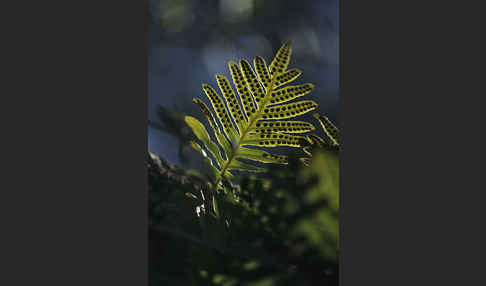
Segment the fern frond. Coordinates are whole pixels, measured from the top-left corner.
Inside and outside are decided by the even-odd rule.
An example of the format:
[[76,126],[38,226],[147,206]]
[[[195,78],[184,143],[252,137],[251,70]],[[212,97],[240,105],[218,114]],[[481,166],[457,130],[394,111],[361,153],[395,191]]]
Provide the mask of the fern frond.
[[339,138],[338,140],[339,133],[339,129],[325,116],[320,115],[318,114],[314,114],[314,116],[320,123],[326,134],[331,140],[333,145],[335,146],[339,146]]
[[320,123],[323,130],[327,136],[322,138],[314,134],[306,135],[307,142],[311,144],[307,145],[301,149],[310,157],[299,158],[305,165],[310,165],[312,155],[315,148],[325,148],[335,150],[339,150],[339,140],[338,142],[339,131],[337,127],[325,116],[316,113],[313,115]]
[[325,139],[313,134],[311,134],[307,136],[308,140],[311,144],[312,145],[314,145],[318,147],[322,147],[329,146],[329,145]]
[[[216,119],[207,106],[199,99],[194,99],[204,113],[210,124],[218,143],[213,142],[203,125],[193,117],[186,117],[186,121],[204,146],[194,145],[209,161],[209,156],[203,152],[205,147],[215,159],[214,169],[216,169],[215,183],[216,189],[224,179],[230,180],[233,176],[230,170],[261,172],[266,170],[240,160],[248,160],[262,163],[287,164],[288,160],[286,156],[274,154],[253,147],[276,147],[280,146],[303,147],[311,144],[310,139],[302,134],[316,130],[312,124],[304,121],[292,121],[282,120],[293,118],[316,109],[318,104],[314,101],[308,100],[290,102],[309,93],[314,89],[314,85],[309,83],[278,88],[293,81],[303,73],[297,69],[287,69],[292,51],[290,43],[286,43],[281,47],[268,68],[264,59],[258,56],[253,59],[254,69],[247,60],[240,60],[239,65],[231,60],[228,64],[233,83],[236,89],[236,94],[227,78],[221,75],[216,75],[217,83],[223,96],[219,96],[213,88],[206,84],[201,85],[210,102],[216,115]],[[222,149],[224,154],[219,154]],[[218,125],[223,126],[221,130]]]

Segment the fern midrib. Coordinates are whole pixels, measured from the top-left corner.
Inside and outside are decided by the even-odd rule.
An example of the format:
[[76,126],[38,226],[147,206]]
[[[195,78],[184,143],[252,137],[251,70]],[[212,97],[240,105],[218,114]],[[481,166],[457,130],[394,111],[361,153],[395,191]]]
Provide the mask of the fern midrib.
[[233,150],[226,163],[220,172],[216,182],[215,188],[217,189],[217,187],[221,181],[225,173],[228,169],[231,163],[237,154],[243,140],[253,127],[254,124],[259,120],[262,115],[264,108],[268,101],[270,97],[270,95],[273,90],[277,76],[277,74],[273,74],[271,82],[269,88],[267,89],[263,100],[261,106],[250,120],[247,126],[241,134],[237,146]]

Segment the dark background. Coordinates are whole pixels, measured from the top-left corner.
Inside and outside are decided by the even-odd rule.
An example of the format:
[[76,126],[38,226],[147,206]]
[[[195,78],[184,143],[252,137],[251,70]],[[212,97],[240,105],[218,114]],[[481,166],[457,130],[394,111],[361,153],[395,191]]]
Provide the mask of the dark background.
[[[298,68],[304,72],[295,83],[312,83],[317,87],[305,98],[314,100],[319,103],[317,112],[325,114],[339,126],[339,13],[337,0],[279,0],[214,0],[208,1],[186,0],[149,0],[148,46],[148,117],[150,122],[158,123],[157,109],[159,105],[171,111],[176,110],[199,117],[200,112],[197,106],[191,101],[195,96],[207,101],[200,84],[206,83],[216,87],[215,74],[221,74],[230,78],[227,62],[245,59],[251,62],[255,56],[262,56],[269,65],[278,48],[289,39],[293,44],[293,52],[289,68]],[[183,165],[177,153],[179,143],[176,137],[149,125],[148,136],[148,149],[175,164]]]

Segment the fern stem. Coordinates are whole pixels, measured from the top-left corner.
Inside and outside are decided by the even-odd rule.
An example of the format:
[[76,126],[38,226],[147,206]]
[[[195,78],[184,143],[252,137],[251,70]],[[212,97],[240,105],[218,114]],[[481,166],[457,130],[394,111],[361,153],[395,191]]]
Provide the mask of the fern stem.
[[271,92],[272,92],[277,78],[277,74],[274,74],[268,89],[266,91],[264,98],[260,107],[257,111],[251,118],[247,126],[241,134],[237,145],[236,145],[224,166],[218,175],[215,185],[215,191],[217,191],[217,187],[221,181],[225,173],[229,167],[232,161],[235,157],[242,141],[253,127],[254,124],[261,118],[264,108],[268,101],[270,97]]

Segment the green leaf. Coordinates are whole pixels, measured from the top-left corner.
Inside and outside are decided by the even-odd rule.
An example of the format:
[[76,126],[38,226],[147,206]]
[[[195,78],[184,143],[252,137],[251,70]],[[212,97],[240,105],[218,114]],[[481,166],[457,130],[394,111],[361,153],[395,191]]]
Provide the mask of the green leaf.
[[231,144],[229,143],[227,138],[222,134],[220,129],[218,125],[217,125],[213,115],[210,111],[206,104],[198,98],[194,98],[193,101],[199,105],[204,114],[208,120],[218,142],[223,148],[224,151],[226,156],[231,152],[232,148],[231,149]]
[[261,119],[284,119],[296,117],[304,114],[313,110],[317,108],[318,104],[314,101],[310,100],[302,101],[283,105],[279,105],[274,107],[268,107],[264,109],[264,114]]
[[233,90],[230,85],[229,81],[224,76],[220,75],[216,75],[217,82],[220,89],[226,101],[231,117],[236,124],[239,130],[239,135],[247,125],[247,120],[245,117],[236,97]]
[[304,84],[295,86],[290,86],[280,89],[273,91],[271,95],[272,96],[269,102],[269,105],[271,105],[283,103],[294,99],[305,95],[309,93],[313,90],[315,86],[313,84],[307,83],[308,84]]
[[[206,84],[202,85],[205,94],[210,100],[215,117],[206,105],[201,100],[195,99],[208,119],[218,143],[213,142],[200,122],[194,119],[186,120],[206,149],[213,154],[220,168],[216,176],[215,187],[225,180],[231,184],[231,170],[256,171],[264,171],[264,169],[239,161],[244,159],[264,163],[274,163],[285,164],[287,160],[286,156],[272,154],[262,150],[242,147],[246,146],[271,147],[283,146],[302,147],[309,145],[311,141],[306,137],[292,134],[301,134],[315,130],[313,125],[305,121],[290,121],[282,120],[299,116],[317,108],[317,102],[310,100],[298,101],[290,103],[285,103],[310,93],[314,89],[314,85],[310,83],[284,87],[276,91],[276,88],[293,81],[303,73],[297,69],[287,69],[292,51],[289,41],[279,49],[275,57],[268,68],[264,59],[258,56],[253,59],[254,68],[245,60],[240,60],[238,64],[232,61],[227,64],[237,93],[234,92],[227,78],[221,75],[216,75],[216,80],[222,95],[221,97],[211,86]],[[220,151],[220,147],[224,151],[225,162]],[[222,126],[222,132],[219,127]]]
[[306,146],[302,148],[304,149],[303,150],[307,155],[312,156],[312,147],[310,146]]
[[273,75],[278,74],[285,72],[286,69],[290,61],[290,57],[292,52],[292,50],[290,42],[287,42],[279,49],[275,57],[271,63],[269,67],[270,74],[273,76]]
[[279,155],[275,155],[262,150],[256,149],[251,149],[243,147],[241,147],[238,151],[236,158],[247,159],[260,162],[266,163],[270,163],[287,164],[288,160],[287,156]]
[[319,147],[327,146],[327,142],[322,138],[316,135],[312,134],[311,134],[307,136],[308,141],[312,144],[310,145],[317,145]]
[[185,116],[185,120],[186,122],[193,131],[196,136],[216,159],[219,165],[219,166],[223,166],[224,162],[223,157],[222,159],[221,154],[217,145],[211,140],[207,131],[203,124],[198,120],[196,118],[189,116]]
[[314,116],[320,123],[326,134],[331,140],[333,145],[335,146],[339,146],[339,138],[338,140],[339,134],[339,129],[325,116],[320,115],[318,114],[314,114]]
[[268,70],[267,65],[264,59],[258,56],[254,58],[254,64],[258,77],[260,81],[263,85],[266,91],[269,88],[271,81],[270,75]]
[[315,130],[315,127],[311,124],[307,122],[303,121],[260,121],[255,124],[255,127],[250,130],[259,133],[277,132],[292,133],[302,133],[309,132]]
[[217,175],[219,171],[219,170],[214,164],[212,160],[208,155],[206,152],[200,145],[193,141],[189,141],[191,147],[200,153],[202,153],[201,154],[211,167],[213,171],[214,174]]
[[233,137],[238,136],[237,132],[232,123],[229,116],[223,101],[217,94],[215,90],[210,86],[206,84],[202,84],[203,89],[207,96],[209,98],[219,120],[223,127],[224,132],[232,142]]
[[302,136],[292,135],[280,133],[262,133],[260,134],[251,134],[246,137],[242,142],[242,146],[250,146],[271,147],[284,146],[301,147],[301,140],[306,140],[306,137]]
[[228,64],[233,81],[235,85],[241,101],[246,117],[249,118],[252,114],[256,112],[256,106],[254,102],[242,73],[238,65],[234,62],[230,61]]
[[244,77],[248,87],[252,94],[256,104],[257,108],[261,105],[261,101],[265,100],[264,99],[265,93],[263,89],[263,88],[258,80],[256,75],[249,63],[245,60],[240,60],[240,66]]
[[249,164],[247,164],[236,159],[235,159],[230,163],[229,168],[233,170],[245,171],[254,172],[265,172],[266,170],[262,168],[257,167]]
[[219,217],[220,217],[219,208],[217,200],[215,193],[212,198],[213,209],[216,216]]
[[300,70],[296,69],[291,69],[277,76],[274,88],[276,88],[283,85],[293,81],[298,77],[300,76],[302,72]]

